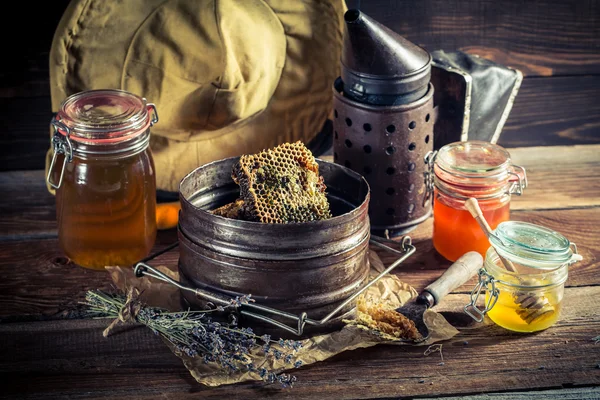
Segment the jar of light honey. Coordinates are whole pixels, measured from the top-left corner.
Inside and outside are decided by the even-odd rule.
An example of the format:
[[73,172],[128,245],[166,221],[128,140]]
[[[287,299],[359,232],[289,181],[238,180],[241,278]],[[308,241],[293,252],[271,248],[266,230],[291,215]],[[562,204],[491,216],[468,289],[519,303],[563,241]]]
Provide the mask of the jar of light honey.
[[451,143],[441,148],[435,156],[433,163],[434,200],[433,207],[433,243],[436,250],[448,260],[455,261],[468,251],[476,251],[485,256],[489,243],[487,238],[471,215],[465,208],[465,201],[472,196],[477,199],[485,217],[492,229],[496,228],[500,222],[509,221],[511,194],[521,195],[527,184],[525,169],[511,163],[510,154],[502,147],[488,142],[476,141]]
[[151,126],[159,120],[155,106],[139,96],[120,90],[93,90],[75,94],[64,100],[58,112],[51,122],[54,132],[52,140],[54,153],[47,177],[48,183],[56,192],[59,243],[63,251],[72,261],[81,266],[100,270],[109,265],[131,265],[148,255],[154,243],[156,235],[156,189],[154,165],[149,145]]
[[[510,330],[521,332],[533,332],[545,329],[553,325],[559,319],[564,293],[564,285],[568,276],[568,266],[573,263],[582,259],[577,252],[576,246],[560,234],[544,227],[523,222],[511,221],[500,223],[490,239],[491,247],[487,250],[484,266],[479,273],[479,282],[471,294],[471,303],[465,307],[465,312],[480,322],[486,313],[497,325]],[[478,296],[485,288],[485,307],[482,311],[476,307]]]

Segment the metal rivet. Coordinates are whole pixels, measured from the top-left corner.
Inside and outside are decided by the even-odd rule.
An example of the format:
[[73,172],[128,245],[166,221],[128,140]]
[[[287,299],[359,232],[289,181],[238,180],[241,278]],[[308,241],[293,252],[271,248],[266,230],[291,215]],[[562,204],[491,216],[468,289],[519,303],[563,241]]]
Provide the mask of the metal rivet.
[[393,175],[395,173],[395,169],[394,167],[390,167],[386,169],[386,173],[389,175]]
[[394,125],[389,125],[386,127],[386,131],[390,134],[396,131],[394,130],[396,129]]
[[350,161],[346,160],[344,164],[347,168],[351,168],[351,165]]
[[414,151],[416,147],[416,143],[413,142],[409,144],[408,149],[410,151]]
[[386,149],[386,153],[387,155],[391,155],[396,151],[395,147],[391,146],[388,146]]
[[363,128],[366,132],[370,132],[372,129],[371,125],[369,123],[365,123],[363,126]]
[[364,152],[368,154],[370,154],[372,150],[371,146],[369,145],[365,145],[363,148]]
[[415,121],[411,121],[409,124],[409,128],[410,130],[414,130],[415,129],[417,124],[416,123]]
[[352,126],[352,120],[350,118],[346,118],[345,121],[348,127]]
[[389,195],[393,195],[395,193],[395,189],[392,187],[386,189],[386,193]]
[[429,143],[430,137],[428,134],[425,138],[425,143],[428,144]]
[[346,147],[351,148],[352,146],[352,142],[348,139],[346,139],[345,142],[344,141]]
[[414,162],[410,162],[408,165],[408,171],[411,172],[415,170],[416,166]]

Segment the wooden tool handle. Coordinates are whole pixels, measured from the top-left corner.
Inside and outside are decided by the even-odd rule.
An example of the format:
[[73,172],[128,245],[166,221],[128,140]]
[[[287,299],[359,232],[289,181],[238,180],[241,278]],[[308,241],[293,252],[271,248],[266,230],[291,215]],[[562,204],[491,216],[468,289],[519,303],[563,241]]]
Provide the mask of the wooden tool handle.
[[450,292],[467,282],[483,265],[483,259],[481,255],[475,251],[471,251],[462,256],[446,270],[442,276],[424,289],[428,292],[435,298],[435,304],[438,304]]

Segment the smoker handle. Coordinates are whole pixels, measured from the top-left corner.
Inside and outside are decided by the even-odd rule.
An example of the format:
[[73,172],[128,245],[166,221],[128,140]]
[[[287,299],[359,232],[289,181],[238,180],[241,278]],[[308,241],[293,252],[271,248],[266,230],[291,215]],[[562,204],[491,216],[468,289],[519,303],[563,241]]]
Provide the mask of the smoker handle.
[[[146,262],[176,247],[179,243],[175,243],[158,253],[154,254],[139,262],[135,265],[134,270],[136,277],[148,276],[173,285],[180,289],[194,293],[199,298],[224,306],[241,307],[240,314],[271,324],[299,336],[303,335],[305,324],[316,326],[325,324],[334,317],[346,306],[379,280],[398,266],[416,251],[409,236],[405,236],[401,243],[402,251],[389,247],[385,243],[399,244],[397,242],[371,235],[370,243],[387,251],[400,255],[398,259],[376,277],[346,300],[330,313],[320,320],[310,319],[305,311],[297,315],[251,302],[239,303],[237,299],[222,295],[218,295],[199,289],[190,288],[173,279],[147,264]],[[259,311],[292,320],[297,322],[298,327],[294,328],[281,322],[250,310]]]

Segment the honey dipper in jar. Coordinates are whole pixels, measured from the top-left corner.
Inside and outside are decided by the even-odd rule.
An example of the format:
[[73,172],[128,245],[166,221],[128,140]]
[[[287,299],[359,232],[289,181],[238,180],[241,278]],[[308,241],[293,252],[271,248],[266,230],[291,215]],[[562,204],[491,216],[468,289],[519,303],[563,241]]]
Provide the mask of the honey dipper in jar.
[[[487,250],[485,264],[479,275],[479,283],[473,292],[471,302],[464,310],[478,321],[483,320],[483,315],[487,313],[494,322],[507,329],[522,332],[533,332],[548,328],[555,323],[558,319],[564,293],[564,284],[568,276],[568,265],[583,259],[577,252],[576,246],[560,234],[542,226],[516,221],[509,221],[499,224],[493,233],[482,214],[476,199],[470,198],[465,202],[465,206],[476,220],[489,239],[491,247]],[[476,308],[477,296],[484,285],[486,289],[486,307],[483,311]]]
[[[515,301],[519,307],[516,311],[519,316],[526,322],[530,324],[539,319],[555,313],[555,307],[550,303],[546,297],[533,295],[526,292],[514,292]],[[476,198],[469,198],[465,203],[465,207],[471,214],[479,224],[479,225],[488,238],[494,235],[489,225],[485,219]],[[511,261],[501,256],[499,256],[502,263],[507,270],[513,273],[518,273],[517,269]],[[523,282],[531,286],[536,282]]]

